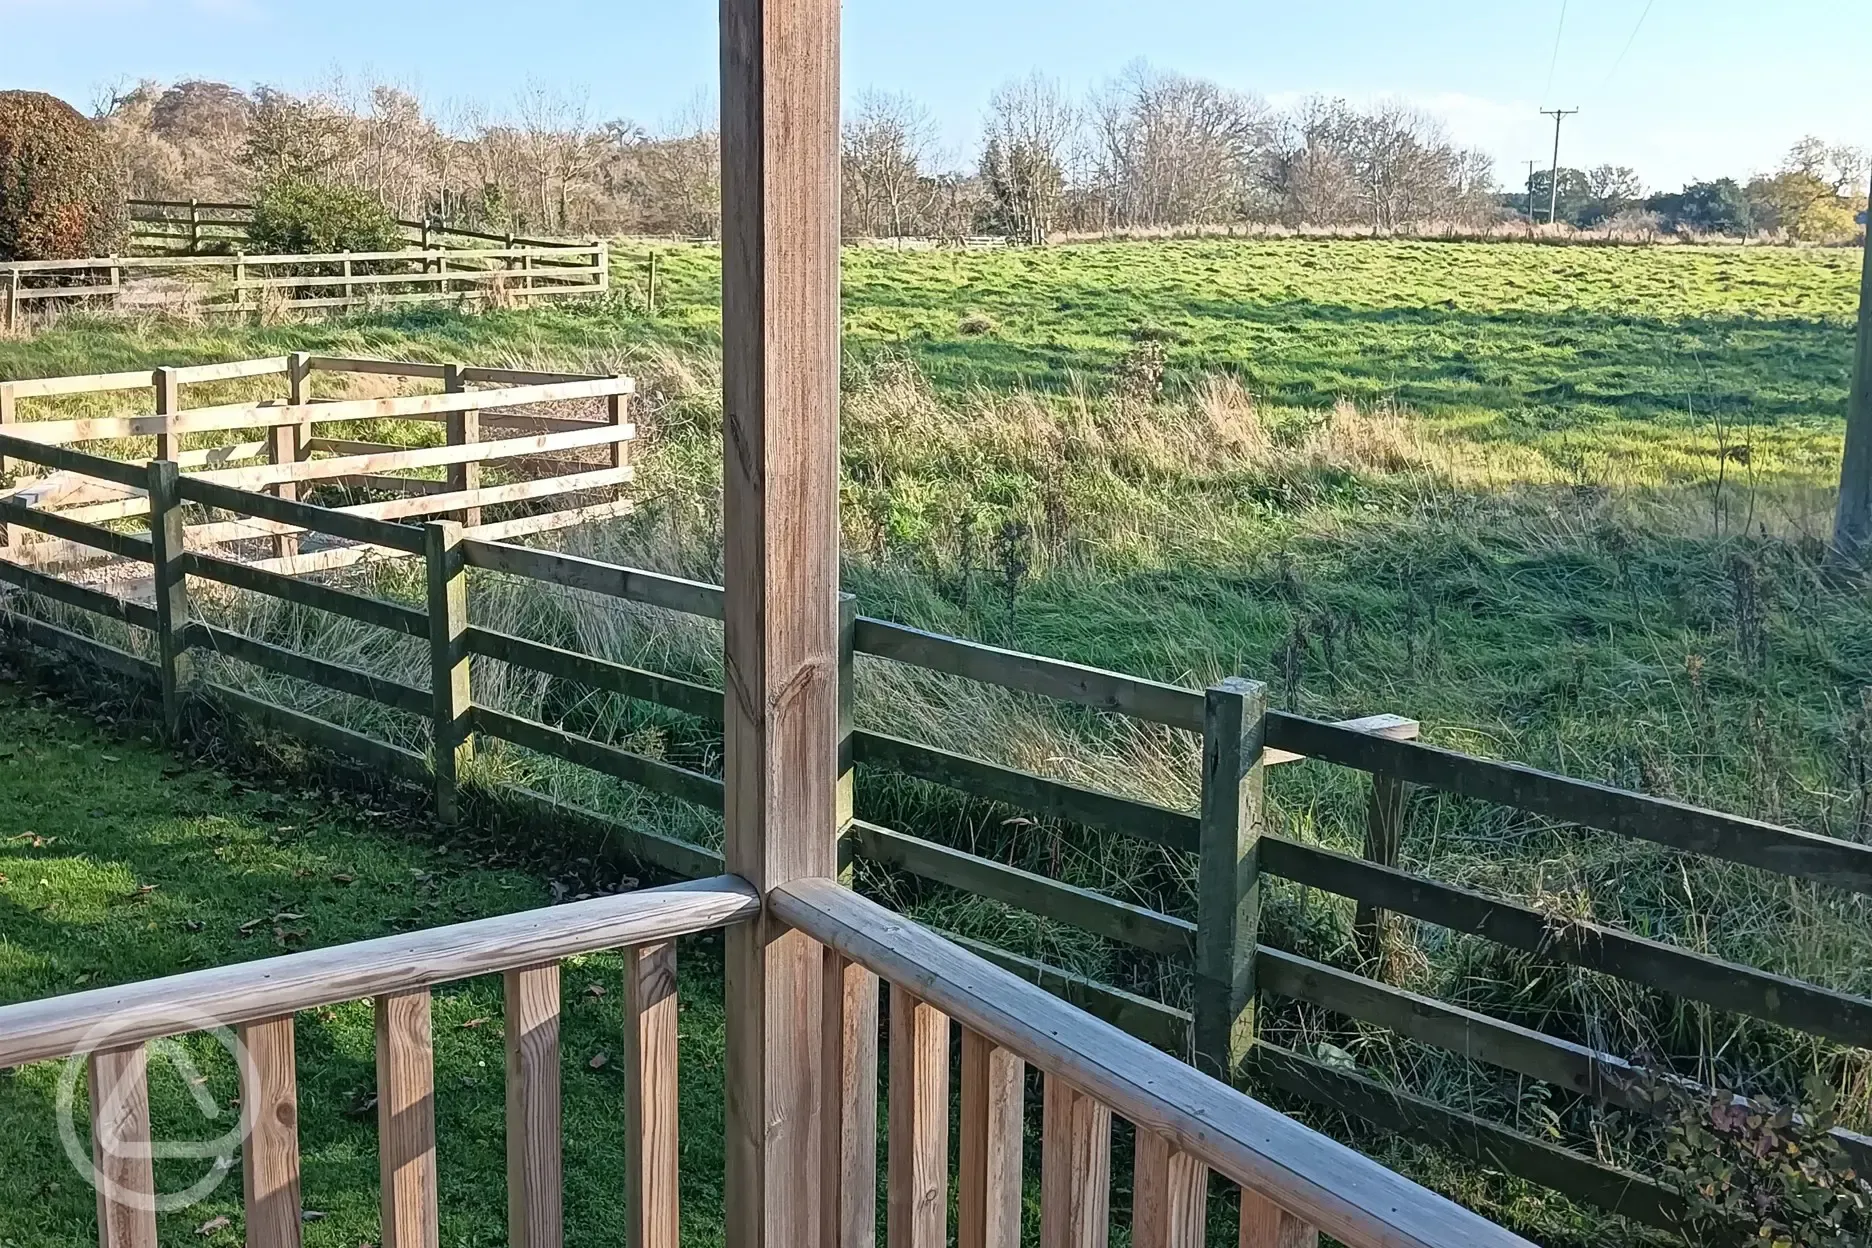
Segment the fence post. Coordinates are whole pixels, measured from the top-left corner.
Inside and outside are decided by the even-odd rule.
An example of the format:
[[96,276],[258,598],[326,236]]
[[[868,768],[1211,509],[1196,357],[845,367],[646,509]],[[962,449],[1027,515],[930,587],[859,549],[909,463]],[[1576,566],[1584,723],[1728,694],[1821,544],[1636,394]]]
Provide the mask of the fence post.
[[[627,424],[629,396],[621,393],[606,396],[606,423],[614,428]],[[620,469],[630,464],[630,443],[627,439],[611,442],[609,449],[610,466],[614,469]],[[620,482],[613,491],[614,498],[623,499],[628,492],[628,484]],[[621,380],[621,376],[613,374],[611,380]]]
[[19,327],[19,305],[20,273],[15,269],[8,272],[7,294],[5,308],[5,327],[10,333]]
[[177,437],[172,431],[172,419],[181,408],[179,377],[174,367],[165,366],[155,369],[155,414],[163,419],[160,432],[155,437],[155,460],[175,460],[177,451]]
[[191,199],[189,220],[190,228],[190,235],[189,254],[194,255],[200,252],[200,224],[199,203],[198,199]]
[[[17,401],[12,382],[0,382],[0,433],[11,432],[10,427],[17,422]],[[4,475],[10,471],[10,463],[4,456],[0,456],[0,475]]]
[[654,315],[656,310],[659,263],[659,253],[654,249],[650,252],[646,308],[647,313]]
[[468,625],[466,565],[462,553],[463,528],[453,521],[436,521],[425,524],[428,614],[430,629],[433,703],[434,767],[437,816],[442,823],[454,823],[459,816],[458,787],[459,770],[473,757],[471,670],[465,635]]
[[[305,444],[309,436],[310,423],[301,422],[270,426],[267,431],[268,461],[274,465],[294,463],[303,457]],[[310,355],[302,352],[288,355],[288,406],[299,407],[307,401],[305,393],[309,374]],[[300,544],[298,534],[279,534],[274,537],[275,557],[284,558],[299,554]],[[292,481],[283,481],[272,487],[271,492],[282,500],[295,501],[298,497],[298,484]]]
[[188,614],[184,515],[179,490],[180,470],[173,460],[155,460],[148,465],[149,518],[157,624],[156,637],[160,691],[165,730],[171,742],[179,738],[182,725],[182,699],[189,675],[187,668]]
[[855,629],[858,612],[856,595],[842,592],[839,596],[839,612],[837,645],[838,665],[837,746],[838,780],[836,794],[837,859],[840,880],[848,886],[852,885],[852,869],[847,836],[854,818],[853,740],[855,696]]
[[350,249],[346,249],[342,263],[342,275],[346,280],[342,290],[345,300],[355,300],[354,287],[350,280],[353,276],[353,262],[350,255]]
[[[1373,773],[1364,848],[1364,859],[1378,865],[1396,868],[1400,856],[1404,820],[1411,786],[1397,778],[1383,773]],[[1395,982],[1399,975],[1391,939],[1394,915],[1360,901],[1355,912],[1354,928],[1355,946],[1359,958],[1373,977],[1386,982]]]
[[1265,685],[1239,678],[1228,678],[1205,691],[1198,883],[1198,917],[1193,1028],[1196,1064],[1213,1076],[1230,1083],[1254,1040],[1256,992],[1254,977],[1260,903],[1258,844],[1263,822]]
[[246,257],[244,252],[236,252],[234,271],[234,305],[236,311],[240,311],[244,308],[245,294],[245,267]]
[[[478,409],[446,413],[447,444],[451,446],[473,445],[482,441]],[[451,493],[479,489],[481,484],[481,465],[472,461],[450,465],[447,470],[447,484]],[[444,392],[451,394],[467,392],[461,364],[444,364]],[[475,527],[481,523],[481,508],[471,507],[454,514],[465,527]]]

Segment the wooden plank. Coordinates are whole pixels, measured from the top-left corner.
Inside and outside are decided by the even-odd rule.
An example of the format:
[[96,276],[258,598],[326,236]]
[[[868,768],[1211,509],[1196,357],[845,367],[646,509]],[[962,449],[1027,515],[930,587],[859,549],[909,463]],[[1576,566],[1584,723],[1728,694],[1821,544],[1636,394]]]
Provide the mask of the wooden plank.
[[1380,1243],[1390,1248],[1525,1248],[1527,1242],[1084,1012],[830,880],[798,880],[773,890],[767,906],[778,919],[860,963],[1047,1073],[1062,1077],[1138,1127],[1154,1130],[1228,1179],[1269,1196],[1345,1244]]
[[144,562],[152,560],[152,547],[148,538],[118,532],[67,518],[56,513],[44,511],[0,499],[0,521],[124,558]]
[[158,627],[157,612],[150,606],[29,569],[0,556],[0,579],[38,596],[92,612],[142,629],[153,630]]
[[1043,1120],[1040,1245],[1044,1248],[1105,1248],[1109,1239],[1109,1210],[1111,1109],[1050,1071],[1045,1078]]
[[382,518],[435,515],[444,512],[463,510],[478,516],[480,507],[527,501],[563,494],[608,488],[631,480],[633,469],[626,467],[621,469],[595,469],[562,476],[513,482],[497,486],[479,486],[463,492],[439,492],[429,495],[353,505],[337,509],[345,514]]
[[188,553],[183,561],[187,574],[334,614],[410,636],[428,638],[428,618],[425,611],[399,603],[337,589],[268,571],[261,567],[199,553]]
[[1191,1014],[1125,990],[1008,951],[969,937],[951,932],[942,934],[965,950],[1157,1048],[1186,1060],[1191,1052]]
[[821,1228],[823,1248],[873,1248],[876,1236],[879,981],[868,970],[829,950],[825,950],[823,1086],[827,1098],[824,1112]]
[[1268,836],[1262,840],[1262,869],[1314,888],[1370,902],[1455,931],[1473,934],[1547,958],[1614,976],[1709,1005],[1718,1010],[1744,1014],[1856,1046],[1872,1045],[1872,1001],[1697,953],[1584,920],[1560,920],[1527,907],[1364,862],[1354,857]]
[[14,380],[7,383],[17,399],[54,397],[81,394],[112,392],[150,387],[155,384],[154,369],[105,374],[79,375]]
[[[301,436],[310,426],[292,425],[279,425],[267,430],[267,462],[274,464],[297,461],[310,455],[301,451]],[[300,545],[297,534],[279,534],[274,539],[273,548],[276,557],[287,557],[299,553]],[[297,502],[299,498],[299,485],[293,482],[284,482],[272,487],[273,496],[288,502]],[[300,384],[301,380],[292,360],[287,360],[289,381],[294,384]],[[293,400],[297,404],[304,400],[296,394]]]
[[[463,446],[477,443],[481,441],[480,412],[470,409],[448,413],[446,439],[448,445]],[[459,495],[479,490],[481,483],[480,465],[472,460],[449,465],[447,473],[450,494]],[[446,393],[461,393],[467,389],[459,364],[444,364],[443,386]],[[465,526],[477,526],[481,521],[479,508],[471,507],[452,517]]]
[[1019,1056],[964,1028],[962,1038],[960,1162],[958,1248],[1021,1248],[1021,1227],[1025,1065]]
[[425,561],[432,686],[432,759],[437,820],[446,826],[456,823],[460,815],[458,789],[461,771],[472,764],[474,727],[470,653],[464,640],[468,625],[468,594],[466,566],[461,557],[462,526],[451,521],[429,523],[422,531],[427,547]]
[[1195,961],[1196,925],[1168,915],[863,821],[853,820],[850,833],[858,856],[969,892],[1006,903],[1189,965]]
[[399,361],[365,358],[314,355],[309,362],[313,371],[340,373],[400,376],[439,381],[444,377],[445,364]]
[[182,367],[174,370],[178,384],[197,384],[285,374],[289,371],[289,359],[283,356]]
[[627,1248],[680,1248],[679,1187],[678,1013],[676,945],[667,942],[624,951],[625,1003],[624,1054],[628,1083],[625,1120]]
[[[207,478],[207,474],[193,474],[180,479],[179,495],[186,500],[242,515],[251,515],[348,540],[418,554],[425,550],[422,530],[412,526],[387,522],[352,509],[336,510],[221,485]],[[300,460],[277,467],[296,467]]]
[[87,1054],[92,1150],[99,1248],[158,1248],[145,1046],[140,1043]]
[[650,701],[714,723],[722,722],[722,694],[715,689],[492,630],[470,626],[465,641],[471,653],[628,697]]
[[155,439],[154,460],[173,462],[178,445],[177,421],[182,409],[178,369],[166,366],[155,369],[154,419],[155,423],[154,435]]
[[241,1067],[242,1157],[245,1231],[248,1248],[300,1248],[302,1218],[294,1018],[291,1014],[241,1025],[236,1034],[248,1057]]
[[[218,447],[179,451],[174,457],[180,468],[198,468],[241,463],[262,458],[268,455],[269,441],[249,441]],[[289,430],[290,425],[280,427]]]
[[396,778],[416,783],[427,783],[430,774],[427,760],[420,754],[364,735],[309,714],[284,707],[218,684],[208,684],[204,688],[229,711],[293,737],[355,765],[360,763]]
[[893,983],[890,989],[890,1055],[888,1117],[887,1236],[889,1248],[944,1248],[947,1242],[949,1069],[950,1019]]
[[[9,457],[57,470],[71,472],[139,490],[147,485],[147,469],[141,464],[133,464],[75,451],[10,433],[0,435],[0,451]],[[13,430],[31,429],[37,421],[9,426]]]
[[[1135,1135],[1132,1231],[1132,1248],[1204,1248],[1206,1239],[1208,1168],[1157,1133],[1140,1129]],[[1243,1244],[1251,1244],[1244,1234]]]
[[674,611],[720,620],[723,612],[724,591],[719,587],[667,575],[621,567],[575,556],[471,538],[463,545],[469,566],[613,597],[623,598]]
[[148,463],[147,494],[150,504],[150,540],[156,624],[157,663],[164,727],[171,743],[181,740],[186,689],[193,675],[187,659],[187,633],[190,616],[186,574],[188,560],[182,502],[179,490],[180,469],[171,461],[158,460]]
[[285,557],[254,560],[249,566],[258,571],[272,573],[295,579],[313,573],[330,571],[365,563],[378,564],[410,559],[411,555],[373,546],[345,545]]
[[463,381],[469,384],[495,385],[504,387],[555,384],[599,379],[603,375],[493,367],[468,366],[461,370]]
[[[1415,740],[1421,735],[1421,721],[1386,713],[1335,722],[1334,726],[1402,741]],[[1307,756],[1282,749],[1266,748],[1264,752],[1264,767],[1306,761]]]
[[[513,430],[537,433],[587,429],[597,426],[600,422],[588,419],[542,416],[525,413],[498,410],[485,413],[484,424],[504,430]],[[628,445],[627,439],[614,444],[618,446]],[[612,396],[613,401],[623,396]]]
[[262,641],[200,621],[191,624],[190,648],[230,657],[290,677],[413,714],[429,715],[433,708],[431,691]]
[[1331,762],[1388,774],[1404,781],[1513,807],[1558,821],[1574,823],[1863,893],[1872,893],[1872,847],[1535,770],[1521,765],[1480,759],[1418,743],[1397,742],[1282,713],[1269,714],[1269,741]]
[[156,663],[46,622],[0,608],[0,627],[42,648],[58,651],[96,667],[125,677],[138,684],[155,688],[159,683]]
[[430,989],[423,987],[413,991],[380,995],[375,1000],[378,1141],[382,1248],[439,1248],[439,1221],[435,1123],[434,1063]]
[[1319,1237],[1318,1231],[1262,1196],[1244,1189],[1241,1194],[1240,1224],[1238,1242],[1241,1248],[1317,1248]]
[[608,745],[531,720],[476,706],[470,719],[476,731],[540,753],[547,754],[667,796],[675,797],[712,810],[722,808],[722,782],[697,772]]
[[499,522],[484,524],[468,531],[470,537],[489,542],[508,542],[516,538],[560,530],[629,514],[635,509],[631,499],[616,499],[607,502],[545,514],[519,517]]
[[1193,990],[1196,1056],[1199,1068],[1226,1082],[1254,1041],[1256,996],[1253,973],[1260,912],[1259,843],[1262,833],[1265,772],[1263,757],[1266,689],[1257,683],[1232,677],[1206,690],[1201,773],[1201,850],[1198,863],[1198,915]]
[[[316,437],[309,440],[307,447],[309,454],[328,454],[342,456],[390,454],[414,448],[402,444],[329,437]],[[440,489],[448,489],[448,482],[438,482]]]
[[1188,852],[1198,850],[1199,820],[1192,815],[1121,796],[1066,783],[884,734],[859,731],[852,734],[854,760],[864,764],[890,768],[915,777],[1047,817],[1113,831]]
[[1202,731],[1203,699],[1200,693],[1179,687],[1054,659],[1040,657],[919,630],[862,616],[858,621],[856,643],[861,652],[1012,689],[1043,695],[1104,711],[1125,714],[1193,732]]
[[[273,465],[217,470],[193,475],[190,480],[205,480],[239,489],[253,489],[289,481],[306,481],[444,466],[470,460],[486,462],[556,451],[601,446],[634,436],[634,428],[599,426],[589,430],[531,436],[482,442],[469,446],[438,446]],[[342,404],[317,404],[301,409],[277,409],[317,413],[332,410]],[[314,416],[318,421],[331,418]],[[439,396],[453,398],[474,396]]]
[[508,1241],[512,1248],[560,1248],[563,1242],[561,1089],[560,1084],[560,970],[557,962],[508,971],[504,973],[505,1015]]
[[1536,1182],[1572,1197],[1651,1226],[1672,1230],[1683,1230],[1685,1207],[1680,1195],[1650,1178],[1611,1167],[1497,1124],[1378,1083],[1360,1074],[1335,1068],[1263,1042],[1254,1048],[1247,1068],[1268,1085],[1392,1131],[1414,1136],[1452,1153]]
[[[293,423],[438,418],[454,412],[528,406],[601,398],[621,391],[628,381],[606,377],[583,381],[476,391],[342,400],[292,405],[241,403],[191,409],[182,428],[190,431],[243,426],[216,424],[211,422],[249,419],[258,412]],[[628,436],[624,431],[598,426],[616,436]]]

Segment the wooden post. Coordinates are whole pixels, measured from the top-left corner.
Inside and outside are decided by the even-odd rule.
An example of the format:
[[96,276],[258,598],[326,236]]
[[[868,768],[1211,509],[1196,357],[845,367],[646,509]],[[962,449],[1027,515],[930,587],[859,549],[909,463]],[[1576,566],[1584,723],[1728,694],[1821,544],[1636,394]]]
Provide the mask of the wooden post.
[[626,1155],[627,1248],[680,1248],[679,1194],[678,1013],[676,945],[667,943],[625,950],[625,1072],[628,1080],[625,1133]]
[[[453,446],[471,445],[481,442],[479,410],[465,410],[446,414],[447,444]],[[472,462],[465,462],[448,467],[448,485],[451,492],[479,489],[481,482],[481,464]],[[444,389],[446,393],[462,393],[466,391],[462,365],[452,363],[444,365]],[[468,528],[481,524],[481,509],[475,506],[456,513],[455,518]]]
[[15,332],[20,326],[19,309],[20,273],[16,268],[8,271],[7,292],[5,307],[5,327],[8,332]]
[[378,1106],[378,1149],[380,1157],[380,1219],[382,1248],[439,1248],[439,1211],[436,1161],[432,1011],[430,990],[421,987],[408,993],[380,997],[375,1000],[375,1039]]
[[1208,1182],[1208,1170],[1199,1160],[1177,1148],[1170,1140],[1142,1126],[1135,1132],[1132,1248],[1204,1248],[1205,1240]]
[[117,254],[112,254],[109,258],[109,293],[114,304],[121,300],[122,288],[122,271]]
[[350,255],[350,249],[346,249],[342,262],[342,276],[346,279],[343,289],[343,297],[349,301],[355,299],[355,289],[350,280],[354,275],[353,268],[353,262]]
[[[613,394],[606,398],[606,422],[614,429],[628,423],[629,396],[624,394]],[[620,440],[610,444],[609,452],[610,466],[614,469],[622,468],[630,464],[630,445],[628,441]],[[621,483],[614,489],[614,498],[622,499],[628,493],[628,484]],[[618,380],[617,375],[613,375],[613,380]]]
[[1239,1248],[1318,1248],[1319,1232],[1266,1198],[1244,1188],[1241,1193]]
[[183,506],[179,493],[179,468],[173,460],[155,460],[148,465],[149,520],[152,552],[159,681],[165,729],[171,742],[180,737],[183,719],[183,699],[188,677],[185,640],[188,617],[185,565],[186,543]]
[[877,1178],[877,1091],[879,980],[870,971],[827,948],[825,954],[823,1083],[827,1103],[822,1130],[823,1166],[821,1228],[823,1248],[872,1248],[875,1243]]
[[[1382,866],[1397,867],[1400,858],[1404,821],[1409,795],[1409,785],[1395,777],[1381,773],[1373,773],[1364,849],[1366,860]],[[1360,901],[1355,912],[1354,930],[1355,946],[1360,959],[1368,968],[1367,973],[1386,982],[1395,982],[1398,976],[1391,948],[1392,914]]]
[[[12,433],[11,426],[17,423],[17,400],[12,382],[0,381],[0,433]],[[10,463],[4,456],[0,456],[0,476],[6,475],[11,469]]]
[[504,973],[505,1016],[508,1248],[561,1248],[563,1241],[563,1159],[560,1066],[560,969],[556,963]]
[[958,1248],[1021,1248],[1022,1157],[1025,1062],[1018,1056],[970,1030],[963,1031],[962,1064]]
[[647,312],[654,315],[656,310],[658,279],[659,253],[653,249],[650,253],[646,308]]
[[1206,690],[1203,750],[1194,1025],[1195,1064],[1213,1076],[1230,1083],[1253,1042],[1255,1027],[1255,963],[1260,894],[1257,853],[1262,817],[1265,686],[1232,677]]
[[199,200],[191,199],[189,209],[189,220],[190,232],[189,255],[199,254],[201,241],[200,232],[200,225]]
[[[270,426],[267,433],[268,462],[275,465],[295,462],[304,457],[304,447],[309,440],[310,422]],[[288,357],[288,404],[297,408],[307,401],[306,392],[310,371],[310,356],[305,353],[294,353]],[[284,558],[300,553],[299,534],[278,534],[273,539],[275,557]],[[290,501],[298,498],[297,482],[278,482],[270,491],[276,496]]]
[[459,772],[473,757],[471,667],[465,638],[468,626],[466,565],[461,547],[463,527],[449,520],[425,524],[428,603],[430,627],[433,707],[433,759],[437,819],[448,825],[459,819]]
[[601,293],[610,291],[610,257],[608,240],[594,240],[595,263],[598,270],[596,283]]
[[[854,818],[854,784],[853,749],[855,694],[855,634],[858,611],[856,595],[841,593],[839,597],[839,615],[837,641],[838,671],[837,835],[842,841]],[[850,885],[850,867],[841,872],[842,880]]]
[[181,410],[179,378],[176,368],[166,366],[155,369],[155,415],[163,418],[162,431],[156,435],[154,459],[159,460],[174,460],[178,451],[177,436],[170,432],[173,417]]
[[1862,277],[1854,369],[1849,384],[1847,422],[1833,547],[1838,558],[1855,562],[1872,539],[1872,209],[1869,209]]
[[237,311],[243,309],[245,298],[245,267],[246,257],[244,252],[237,252],[234,270],[234,304]]
[[99,1248],[157,1248],[153,1168],[147,1082],[147,1049],[143,1044],[88,1055],[89,1095]]
[[291,1014],[276,1019],[241,1025],[237,1033],[249,1059],[242,1067],[241,1108],[244,1138],[242,1146],[246,1242],[254,1248],[299,1248],[302,1222],[294,1018]]
[[[837,0],[723,0],[720,9],[724,255],[723,346],[725,593],[725,866],[763,894],[791,880],[834,875],[837,822],[837,696],[839,289],[839,5]],[[729,1248],[795,1248],[821,1242],[823,950],[805,936],[764,916],[730,928],[725,936],[726,1060],[726,1242]]]
[[1106,1248],[1109,1237],[1110,1142],[1112,1115],[1110,1109],[1050,1071],[1044,1079],[1040,1248]]

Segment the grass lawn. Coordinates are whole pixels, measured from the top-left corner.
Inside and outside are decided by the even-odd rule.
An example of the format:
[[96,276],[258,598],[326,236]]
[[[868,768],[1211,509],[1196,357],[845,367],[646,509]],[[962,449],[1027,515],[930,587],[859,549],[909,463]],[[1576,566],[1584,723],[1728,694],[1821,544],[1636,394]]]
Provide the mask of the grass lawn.
[[[460,850],[417,843],[357,802],[316,790],[284,796],[211,769],[184,767],[129,727],[93,722],[0,681],[0,1003],[8,1003],[546,905],[550,890],[538,875],[486,866]],[[442,1243],[462,1246],[506,1243],[501,985],[496,977],[446,986],[435,993],[436,1078]],[[308,1245],[354,1248],[377,1240],[373,1030],[369,1004],[352,1003],[298,1016],[304,1207],[321,1215],[307,1226]],[[622,1243],[623,1078],[616,1064],[591,1064],[619,1050],[622,967],[614,955],[573,959],[564,968],[563,1076],[568,1244]],[[67,1162],[56,1130],[55,1101],[62,1064],[47,1063],[0,1074],[0,1245],[10,1248],[79,1248],[96,1242],[93,1192]],[[681,1061],[685,1242],[719,1243],[721,1150],[719,940],[684,941]],[[210,1198],[160,1220],[163,1243],[242,1244],[239,1162]],[[228,1128],[205,1118],[174,1066],[157,1059],[150,1070],[157,1138],[211,1140]],[[213,1043],[189,1041],[217,1106],[237,1096],[232,1061]],[[183,1190],[205,1171],[202,1163],[165,1161],[157,1169],[162,1190]]]

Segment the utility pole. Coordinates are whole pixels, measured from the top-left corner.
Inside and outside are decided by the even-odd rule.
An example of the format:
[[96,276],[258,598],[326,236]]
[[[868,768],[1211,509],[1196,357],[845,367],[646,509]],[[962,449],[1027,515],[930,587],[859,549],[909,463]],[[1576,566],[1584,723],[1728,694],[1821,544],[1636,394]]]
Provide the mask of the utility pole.
[[1868,209],[1866,242],[1855,358],[1849,385],[1847,420],[1834,539],[1834,554],[1841,560],[1856,561],[1872,538],[1872,209]]
[[1534,187],[1533,180],[1536,161],[1530,158],[1527,162],[1528,172],[1526,186],[1528,205],[1528,214],[1531,225],[1536,223],[1536,212],[1534,202]]
[[1549,225],[1554,224],[1557,219],[1558,179],[1559,157],[1561,125],[1565,117],[1580,113],[1579,107],[1569,110],[1540,110],[1543,115],[1552,115],[1555,119],[1555,132],[1550,189],[1550,208]]

